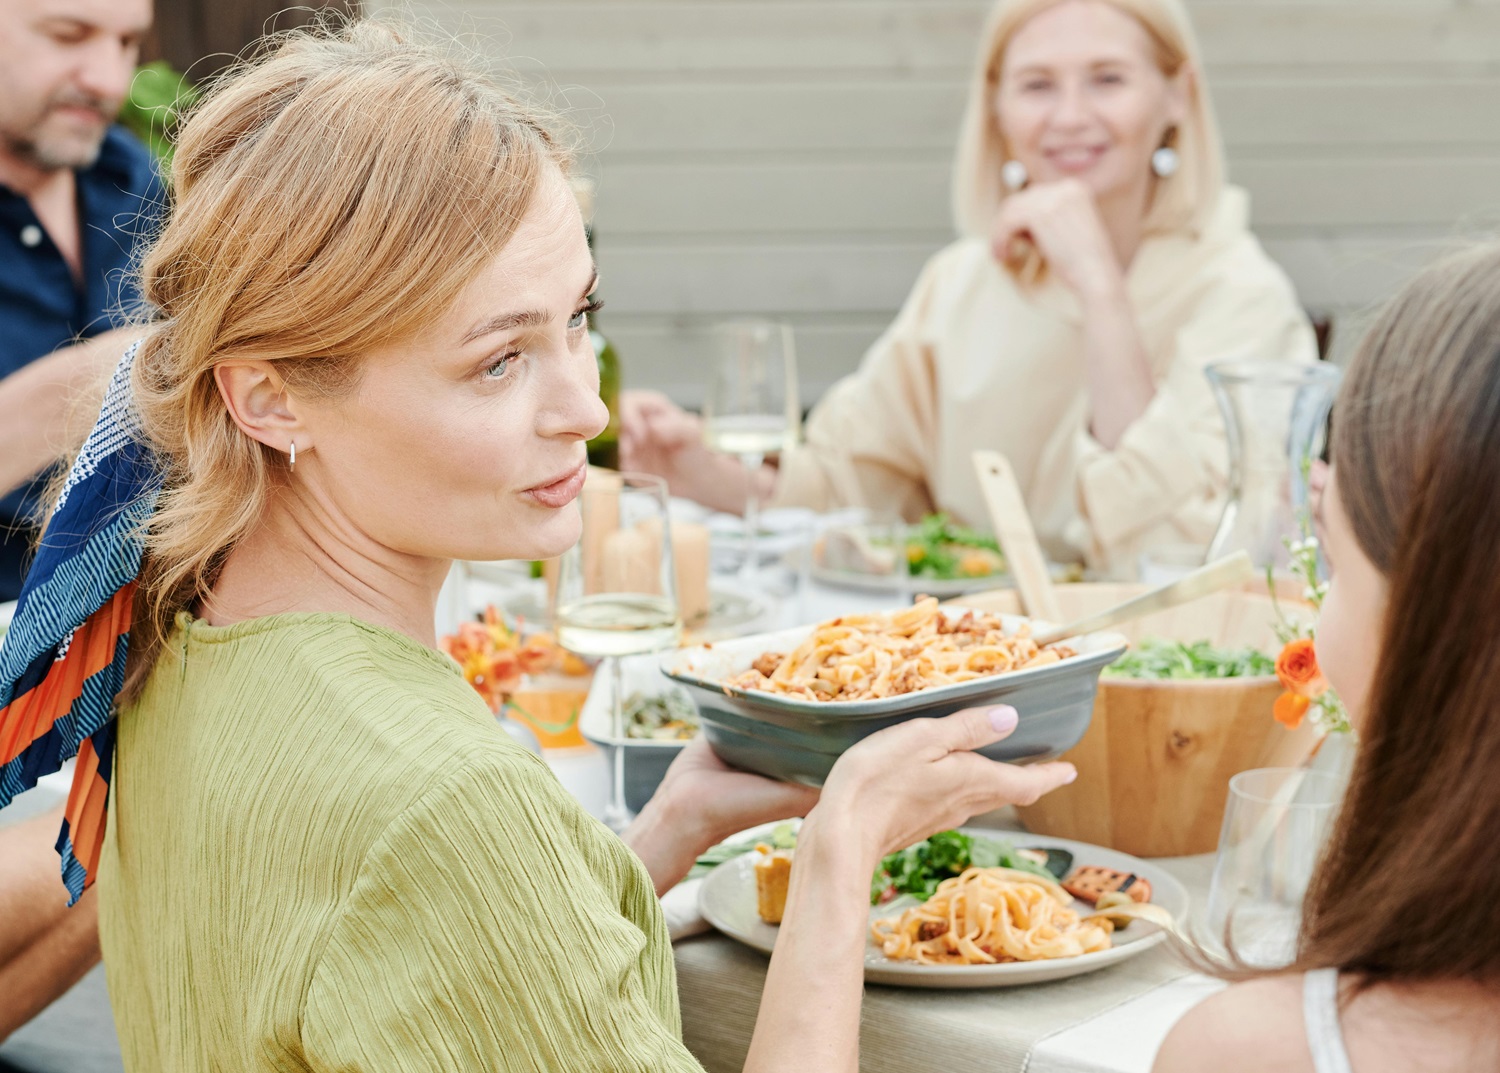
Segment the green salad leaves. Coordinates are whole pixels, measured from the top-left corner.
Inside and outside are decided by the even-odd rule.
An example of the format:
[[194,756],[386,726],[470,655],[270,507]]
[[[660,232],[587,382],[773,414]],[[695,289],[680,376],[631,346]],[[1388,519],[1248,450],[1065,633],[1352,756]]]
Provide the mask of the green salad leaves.
[[933,895],[942,881],[958,876],[969,867],[1002,867],[1031,872],[1053,880],[1057,878],[1044,867],[1022,856],[1007,842],[950,830],[938,833],[915,845],[887,856],[873,877],[871,885],[871,905],[882,904],[906,893],[925,900]]
[[929,514],[907,533],[907,555],[910,575],[917,578],[950,579],[987,575],[1004,571],[1004,560],[996,539],[954,522],[945,513]]
[[[932,895],[942,881],[959,875],[969,867],[1002,867],[1026,871],[1054,880],[1059,880],[1071,865],[1072,855],[1063,850],[1046,850],[1049,868],[1022,856],[1006,841],[951,830],[937,833],[916,845],[886,856],[871,880],[871,905],[880,905],[906,893],[924,900]],[[725,842],[713,847],[699,858],[687,878],[698,878],[720,864],[750,852],[761,842],[775,849],[795,849],[797,840],[796,828],[792,822],[777,825],[769,834]]]
[[768,844],[774,849],[794,849],[797,841],[796,828],[792,823],[786,822],[777,825],[768,836],[747,838],[724,842],[712,847],[701,856],[687,875],[687,879],[699,878],[720,864],[750,852],[760,843]]
[[1225,649],[1216,647],[1205,641],[1186,643],[1149,638],[1138,644],[1102,672],[1107,676],[1140,679],[1170,680],[1217,679],[1270,675],[1275,673],[1275,662],[1273,658],[1254,648]]

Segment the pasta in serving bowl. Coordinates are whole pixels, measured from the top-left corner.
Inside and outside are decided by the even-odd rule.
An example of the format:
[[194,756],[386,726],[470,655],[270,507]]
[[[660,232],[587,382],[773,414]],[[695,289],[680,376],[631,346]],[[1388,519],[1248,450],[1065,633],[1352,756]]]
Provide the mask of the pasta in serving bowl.
[[1010,630],[999,615],[972,611],[950,615],[939,608],[935,599],[927,598],[911,607],[893,612],[842,617],[817,625],[791,653],[767,652],[754,660],[750,669],[728,681],[730,688],[768,692],[817,701],[844,701],[880,699],[1059,662],[1078,654],[1066,645],[1039,646],[1032,637],[1029,624]]
[[839,618],[825,623],[688,649],[663,657],[662,671],[688,689],[698,706],[705,736],[718,755],[730,764],[766,775],[820,785],[840,753],[868,734],[910,718],[944,716],[962,708],[1004,703],[1016,707],[1021,721],[1012,736],[979,750],[988,757],[1012,762],[1051,759],[1077,743],[1089,725],[1100,670],[1125,652],[1127,641],[1114,632],[1087,635],[1044,650],[1034,644],[1030,620],[940,607],[930,600],[899,611]]

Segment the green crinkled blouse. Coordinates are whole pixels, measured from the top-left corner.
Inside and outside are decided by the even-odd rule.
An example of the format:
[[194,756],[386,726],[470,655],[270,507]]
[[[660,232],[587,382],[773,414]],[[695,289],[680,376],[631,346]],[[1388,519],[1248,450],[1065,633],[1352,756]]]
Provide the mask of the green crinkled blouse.
[[287,614],[216,628],[183,615],[140,700],[122,713],[99,887],[100,927],[109,987],[127,1069],[133,1073],[198,1073],[209,1070],[612,1070],[699,1070],[682,1043],[670,942],[650,878],[638,859],[561,788],[546,766],[506,737],[448,658],[394,632],[335,614]]

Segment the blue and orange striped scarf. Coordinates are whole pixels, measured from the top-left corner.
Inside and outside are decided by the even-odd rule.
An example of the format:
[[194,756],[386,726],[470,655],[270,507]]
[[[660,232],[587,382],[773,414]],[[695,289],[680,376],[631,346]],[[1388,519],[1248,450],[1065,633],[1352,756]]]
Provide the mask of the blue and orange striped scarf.
[[123,686],[136,583],[142,556],[144,532],[161,489],[161,472],[141,433],[130,389],[131,371],[138,343],[129,348],[113,374],[97,421],[68,475],[58,508],[50,520],[20,596],[12,623],[0,644],[0,807],[75,756],[78,760],[58,842],[63,880],[73,904],[95,879],[103,840],[115,737],[115,697]]

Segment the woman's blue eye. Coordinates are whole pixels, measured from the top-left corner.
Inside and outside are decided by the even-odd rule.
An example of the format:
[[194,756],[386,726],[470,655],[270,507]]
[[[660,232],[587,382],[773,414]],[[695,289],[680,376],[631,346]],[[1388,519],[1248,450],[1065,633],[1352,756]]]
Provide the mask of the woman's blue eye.
[[504,377],[510,364],[518,355],[511,353],[502,356],[485,370],[485,376],[492,379],[500,379]]
[[567,326],[570,331],[584,327],[588,315],[597,311],[603,307],[603,300],[592,299],[579,309],[568,322]]

